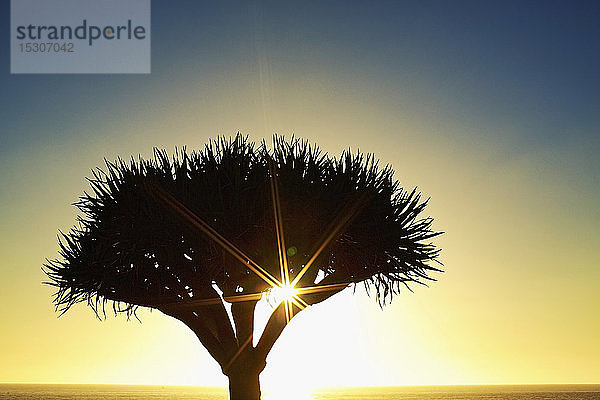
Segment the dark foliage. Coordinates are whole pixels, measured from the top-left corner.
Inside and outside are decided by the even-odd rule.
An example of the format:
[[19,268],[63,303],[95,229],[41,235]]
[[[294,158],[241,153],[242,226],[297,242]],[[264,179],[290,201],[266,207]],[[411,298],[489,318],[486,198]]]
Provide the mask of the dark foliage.
[[393,178],[393,171],[388,167],[380,168],[372,156],[345,152],[338,158],[332,158],[304,141],[275,137],[272,148],[263,143],[257,146],[240,135],[231,140],[219,139],[205,146],[202,151],[189,153],[184,149],[170,158],[164,150],[156,150],[152,160],[106,162],[106,170],[96,169],[89,181],[93,192],[84,194],[76,204],[83,214],[79,219],[79,226],[59,238],[61,259],[47,262],[44,269],[57,290],[55,304],[62,313],[78,302],[86,302],[98,313],[103,314],[105,303],[111,300],[115,311],[134,312],[137,305],[157,308],[164,304],[214,298],[214,284],[227,296],[265,291],[268,285],[216,243],[167,206],[157,194],[158,189],[169,193],[274,276],[279,277],[276,237],[270,189],[270,164],[274,166],[280,191],[286,246],[296,248],[289,258],[290,274],[292,279],[325,239],[332,226],[347,216],[351,216],[300,281],[299,286],[312,286],[320,283],[361,282],[375,290],[377,300],[382,304],[391,299],[404,285],[429,279],[428,272],[439,270],[432,266],[439,252],[429,240],[440,233],[431,230],[432,219],[419,217],[427,202],[414,190],[405,192]]

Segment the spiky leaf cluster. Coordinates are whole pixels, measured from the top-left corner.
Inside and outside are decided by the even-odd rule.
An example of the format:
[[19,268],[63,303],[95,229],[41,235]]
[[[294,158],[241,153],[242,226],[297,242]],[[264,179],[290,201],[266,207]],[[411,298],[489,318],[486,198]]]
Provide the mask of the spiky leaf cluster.
[[286,247],[295,248],[288,260],[292,280],[332,232],[336,233],[301,280],[299,286],[310,286],[324,282],[364,283],[368,287],[374,287],[378,301],[385,302],[400,290],[400,286],[430,278],[427,272],[440,271],[431,265],[440,251],[428,240],[439,234],[431,229],[432,219],[419,217],[426,204],[415,190],[408,192],[401,189],[390,167],[380,168],[373,156],[346,151],[338,158],[332,158],[304,141],[275,137],[271,148],[264,142],[258,146],[239,135],[229,140],[222,138],[207,144],[203,150],[189,153],[184,149],[170,158],[164,150],[155,150],[154,159],[107,162],[105,170],[97,169],[89,181],[93,192],[84,194],[75,205],[82,211],[78,225],[59,239],[61,259],[50,261],[44,266],[51,284],[58,288],[55,301],[60,310],[64,311],[77,302],[88,302],[96,312],[112,299],[115,311],[132,311],[138,306],[157,307],[162,304],[212,298],[215,284],[226,296],[264,291],[270,286],[157,196],[158,191],[167,192],[274,276],[279,277],[277,245],[270,188],[273,170],[279,188]]

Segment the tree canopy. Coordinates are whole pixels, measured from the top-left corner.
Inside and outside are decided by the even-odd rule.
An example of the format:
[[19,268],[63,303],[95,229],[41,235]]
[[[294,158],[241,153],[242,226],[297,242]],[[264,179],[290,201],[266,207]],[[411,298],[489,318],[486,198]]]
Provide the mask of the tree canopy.
[[[89,180],[92,191],[83,195],[76,204],[82,214],[76,227],[59,237],[60,259],[48,261],[44,269],[56,289],[55,301],[58,311],[65,312],[75,303],[86,302],[99,315],[105,315],[107,302],[111,302],[113,310],[131,315],[140,306],[158,309],[181,320],[192,329],[224,369],[252,330],[254,304],[264,292],[284,284],[300,290],[292,303],[286,303],[287,320],[304,307],[322,301],[351,284],[363,283],[382,305],[411,283],[430,280],[439,251],[429,240],[439,234],[431,229],[432,219],[420,216],[427,203],[415,189],[408,191],[402,189],[389,166],[381,167],[373,156],[344,151],[340,157],[332,157],[305,141],[275,136],[271,147],[264,142],[257,144],[238,134],[235,138],[213,140],[200,151],[179,150],[171,157],[166,151],[156,149],[152,159],[106,161],[106,169],[96,169]],[[257,348],[265,341],[264,358],[286,324],[272,316],[274,328],[271,332],[270,321]],[[223,309],[222,298],[233,303],[235,326],[231,325]]]

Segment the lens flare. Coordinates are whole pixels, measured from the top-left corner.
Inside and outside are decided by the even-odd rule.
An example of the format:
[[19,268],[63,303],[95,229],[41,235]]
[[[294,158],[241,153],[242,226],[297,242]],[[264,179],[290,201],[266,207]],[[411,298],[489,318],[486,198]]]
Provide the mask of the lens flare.
[[276,286],[271,288],[268,292],[268,296],[271,301],[276,305],[284,301],[290,301],[293,297],[297,295],[298,291],[299,290],[290,285],[284,285],[282,286]]

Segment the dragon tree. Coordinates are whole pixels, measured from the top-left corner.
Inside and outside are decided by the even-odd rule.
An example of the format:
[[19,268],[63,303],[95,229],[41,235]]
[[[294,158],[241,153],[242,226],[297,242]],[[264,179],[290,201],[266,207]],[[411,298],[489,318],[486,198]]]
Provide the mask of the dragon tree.
[[[185,148],[170,156],[163,150],[155,150],[153,158],[107,161],[104,169],[94,169],[89,180],[91,188],[75,204],[81,212],[77,225],[68,232],[59,234],[60,259],[46,261],[44,268],[50,284],[57,288],[54,299],[57,311],[63,313],[76,303],[86,302],[98,316],[106,316],[106,309],[133,315],[139,306],[155,309],[180,321],[192,330],[229,379],[229,393],[232,400],[260,398],[259,376],[265,367],[267,355],[291,318],[310,306],[325,300],[348,287],[362,283],[380,305],[386,304],[406,286],[431,280],[439,252],[430,240],[440,233],[432,230],[432,219],[420,216],[427,203],[416,190],[405,191],[393,177],[393,170],[388,166],[381,168],[373,156],[345,151],[338,157],[332,157],[305,141],[275,136],[271,146],[263,142],[256,144],[239,134],[231,139],[220,138],[210,142],[200,151],[187,152]],[[254,313],[257,302],[267,296],[277,299],[262,335],[254,340]],[[225,306],[231,304],[232,321]]]

